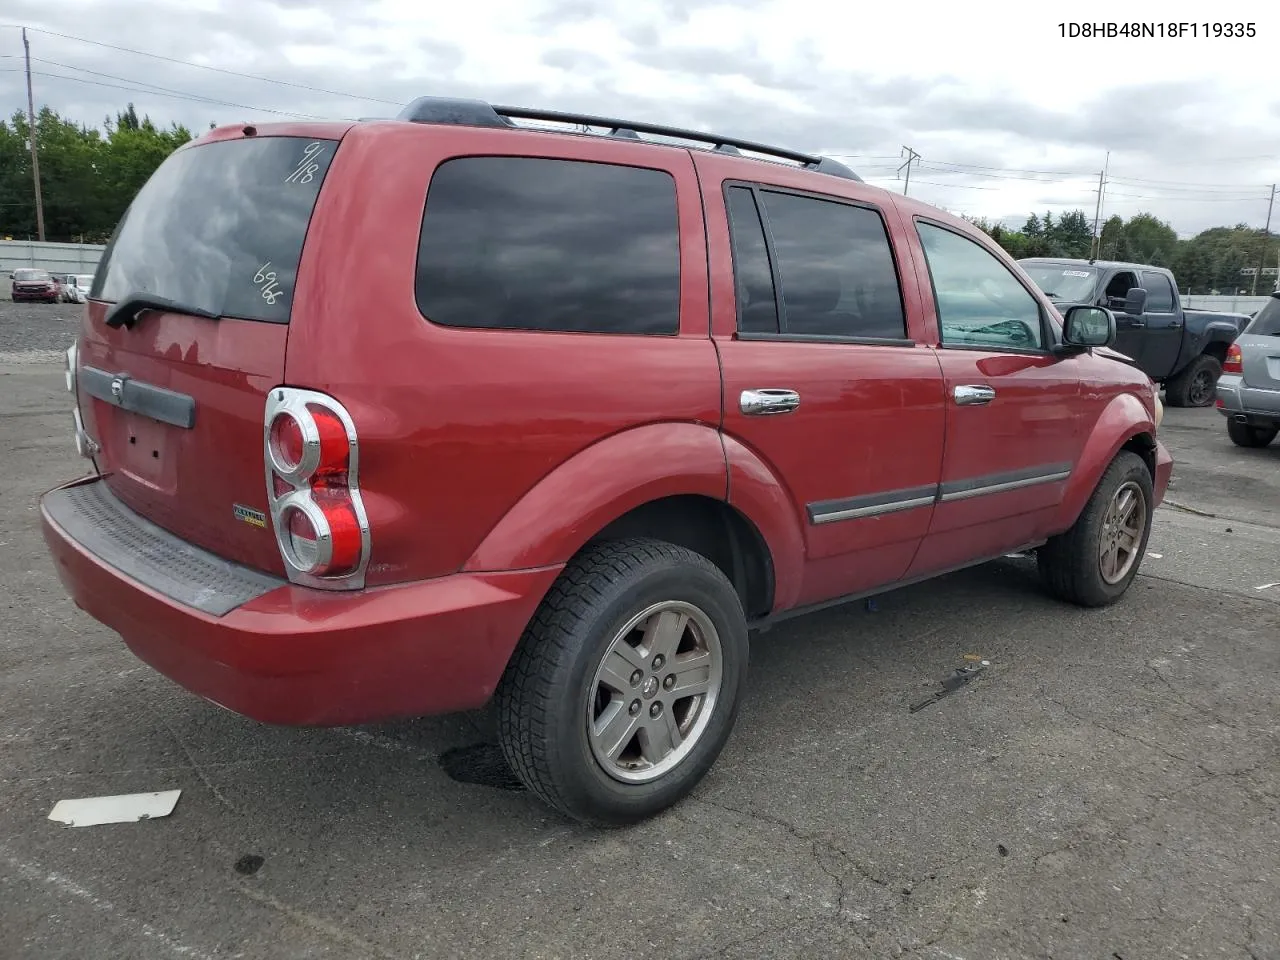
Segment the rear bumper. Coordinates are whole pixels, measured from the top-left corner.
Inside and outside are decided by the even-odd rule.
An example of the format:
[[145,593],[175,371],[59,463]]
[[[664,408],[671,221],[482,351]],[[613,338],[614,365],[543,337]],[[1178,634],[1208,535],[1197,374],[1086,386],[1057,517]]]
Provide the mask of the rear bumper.
[[[345,593],[303,588],[279,581],[219,616],[173,598],[175,577],[171,564],[166,576],[148,574],[144,556],[103,558],[100,542],[71,535],[67,502],[55,498],[73,488],[102,482],[92,478],[49,491],[41,502],[42,528],[59,576],[76,604],[121,637],[136,656],[185,688],[225,708],[263,722],[293,725],[339,725],[465,710],[482,706],[491,696],[522,631],[561,568],[453,575],[433,580]],[[180,542],[137,518],[144,535],[124,536],[142,553],[179,548],[199,565],[227,566],[224,560]]]
[[1247,386],[1240,374],[1225,374],[1219,379],[1216,389],[1218,411],[1229,418],[1236,419],[1243,416],[1248,423],[1261,426],[1280,424],[1280,391]]

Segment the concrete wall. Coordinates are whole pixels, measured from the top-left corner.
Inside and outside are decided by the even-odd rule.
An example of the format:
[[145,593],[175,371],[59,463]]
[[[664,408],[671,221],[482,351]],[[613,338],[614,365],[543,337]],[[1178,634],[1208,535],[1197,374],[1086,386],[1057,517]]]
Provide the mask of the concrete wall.
[[1261,308],[1269,299],[1267,295],[1253,297],[1247,296],[1235,296],[1185,295],[1181,298],[1184,309],[1194,309],[1218,312],[1252,314]]
[[44,269],[54,273],[94,273],[104,249],[104,245],[0,240],[0,280],[7,281],[12,271],[22,267]]

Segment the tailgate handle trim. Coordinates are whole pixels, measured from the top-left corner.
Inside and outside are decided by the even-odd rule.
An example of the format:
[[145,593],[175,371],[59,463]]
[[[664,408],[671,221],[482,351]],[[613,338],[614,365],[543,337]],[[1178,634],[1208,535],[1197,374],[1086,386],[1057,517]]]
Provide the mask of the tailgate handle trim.
[[79,383],[86,393],[108,404],[166,423],[186,429],[194,428],[196,406],[194,397],[133,379],[126,374],[114,374],[84,365],[78,372]]

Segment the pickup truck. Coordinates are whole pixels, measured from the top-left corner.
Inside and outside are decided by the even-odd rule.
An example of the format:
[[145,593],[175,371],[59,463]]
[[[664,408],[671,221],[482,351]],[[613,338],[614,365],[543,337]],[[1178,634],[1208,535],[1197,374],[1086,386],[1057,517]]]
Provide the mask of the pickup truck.
[[1048,258],[1026,258],[1018,263],[1061,311],[1076,303],[1104,307],[1115,313],[1117,329],[1115,349],[1126,356],[1155,382],[1165,387],[1167,406],[1204,407],[1214,404],[1216,387],[1228,349],[1248,321],[1248,316],[1183,309],[1173,274],[1165,268],[1140,264]]

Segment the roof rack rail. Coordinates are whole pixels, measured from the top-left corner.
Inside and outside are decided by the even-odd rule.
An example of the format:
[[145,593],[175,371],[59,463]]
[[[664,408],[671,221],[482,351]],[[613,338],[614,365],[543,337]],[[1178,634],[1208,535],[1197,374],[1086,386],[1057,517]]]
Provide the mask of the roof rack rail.
[[744,151],[791,161],[813,171],[862,182],[862,178],[849,168],[836,160],[750,141],[668,126],[584,114],[489,104],[483,100],[420,96],[401,110],[396,119],[418,123],[462,125],[486,127],[516,127],[512,119],[566,123],[608,129],[610,137],[639,140],[641,133],[691,141],[711,146],[715,152],[737,155]]

